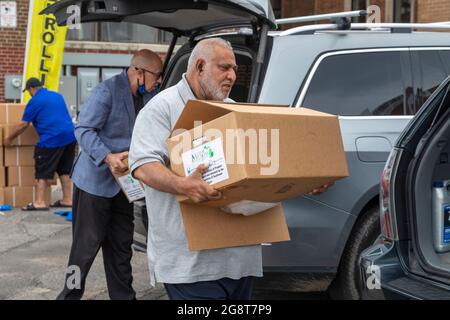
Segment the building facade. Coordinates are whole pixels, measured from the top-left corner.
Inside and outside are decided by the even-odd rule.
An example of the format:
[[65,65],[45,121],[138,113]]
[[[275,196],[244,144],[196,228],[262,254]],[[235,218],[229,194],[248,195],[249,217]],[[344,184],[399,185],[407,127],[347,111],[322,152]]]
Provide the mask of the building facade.
[[429,22],[448,21],[450,18],[450,1],[444,0],[327,0],[323,1],[317,0],[271,0],[277,17],[286,17],[308,15],[365,9],[372,5],[376,5],[380,7],[381,11],[381,22]]
[[[149,48],[164,57],[170,38],[169,34],[149,27],[127,24],[105,23],[91,23],[83,25],[81,30],[72,30],[68,32],[64,55],[61,85],[61,90],[65,95],[68,104],[75,108],[82,104],[92,88],[99,82],[121,71],[123,67],[127,65],[132,54],[142,48]],[[318,14],[365,9],[371,5],[378,5],[381,10],[381,22],[433,22],[450,20],[450,1],[446,0],[277,0],[271,0],[277,18]],[[0,28],[0,102],[14,102],[21,98],[19,84],[22,78],[26,41],[29,2],[35,0],[14,0],[17,8],[17,21],[15,27]],[[0,0],[0,4],[6,1]]]

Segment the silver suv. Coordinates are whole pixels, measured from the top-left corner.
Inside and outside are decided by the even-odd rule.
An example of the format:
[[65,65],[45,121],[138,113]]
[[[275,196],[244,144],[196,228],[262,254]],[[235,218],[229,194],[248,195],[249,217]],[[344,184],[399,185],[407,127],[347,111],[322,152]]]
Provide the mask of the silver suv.
[[[327,192],[319,196],[303,196],[283,203],[292,241],[264,246],[263,259],[266,273],[288,274],[292,281],[296,274],[310,273],[326,276],[325,290],[332,279],[331,294],[341,298],[359,298],[360,277],[357,259],[362,250],[374,243],[380,233],[378,209],[379,179],[388,155],[400,133],[423,103],[450,72],[450,34],[438,32],[413,32],[419,25],[351,24],[346,14],[327,16],[335,19],[329,24],[298,27],[276,32],[277,24],[268,0],[164,1],[117,0],[111,1],[66,0],[57,3],[45,10],[55,13],[59,24],[65,24],[68,18],[67,8],[72,5],[81,5],[81,22],[110,21],[138,23],[173,32],[174,37],[165,62],[163,89],[176,84],[185,70],[190,52],[199,39],[218,34],[233,43],[239,68],[238,79],[230,97],[234,100],[275,104],[288,104],[294,107],[306,107],[339,115],[350,174],[349,178],[339,181]],[[136,210],[136,232],[146,236],[145,210]],[[172,58],[173,49],[181,37],[187,40]],[[295,280],[288,283],[296,288]],[[447,26],[434,24],[435,28]]]

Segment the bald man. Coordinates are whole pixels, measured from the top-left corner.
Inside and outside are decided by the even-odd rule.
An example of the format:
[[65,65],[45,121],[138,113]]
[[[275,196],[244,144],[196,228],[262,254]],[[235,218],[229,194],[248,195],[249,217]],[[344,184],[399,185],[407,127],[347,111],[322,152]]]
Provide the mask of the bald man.
[[176,85],[161,92],[143,109],[136,122],[130,149],[129,164],[134,176],[145,183],[146,198],[151,225],[148,231],[148,252],[151,284],[158,282],[163,283],[170,299],[217,299],[246,300],[252,298],[252,287],[253,277],[262,277],[262,258],[260,245],[197,251],[189,251],[179,207],[176,198],[177,194],[185,195],[197,203],[209,200],[217,200],[222,194],[202,179],[202,173],[207,169],[203,164],[193,174],[187,177],[178,176],[170,170],[168,149],[166,142],[188,100],[194,99],[231,101],[228,97],[236,79],[236,71],[237,67],[234,52],[229,42],[219,38],[211,38],[200,41],[193,50],[189,59],[187,71]]
[[135,292],[132,286],[132,270],[131,265],[133,234],[133,208],[115,180],[111,171],[119,173],[128,169],[121,161],[127,157],[136,116],[142,108],[154,95],[160,82],[162,73],[162,62],[158,55],[149,50],[141,50],[132,57],[129,67],[120,74],[99,84],[92,92],[79,115],[78,124],[75,129],[75,135],[80,147],[80,153],[72,170],[73,192],[72,232],[73,240],[63,290],[56,299],[81,299],[84,292],[86,276],[100,248],[102,249],[108,291],[111,299],[130,300],[135,299]]

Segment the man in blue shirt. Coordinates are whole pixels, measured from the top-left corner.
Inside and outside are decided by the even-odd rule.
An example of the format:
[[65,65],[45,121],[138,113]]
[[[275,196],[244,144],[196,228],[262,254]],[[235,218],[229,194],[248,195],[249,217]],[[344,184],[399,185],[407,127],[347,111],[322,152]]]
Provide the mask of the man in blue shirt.
[[22,210],[49,210],[45,201],[45,192],[51,181],[54,177],[55,172],[58,174],[61,181],[63,192],[63,199],[56,202],[51,206],[72,207],[70,173],[74,162],[76,141],[74,133],[74,126],[71,118],[68,112],[64,99],[59,93],[45,89],[40,81],[36,78],[30,78],[27,82],[24,91],[28,91],[32,98],[28,103],[26,107],[22,118],[22,122],[14,128],[9,136],[5,138],[5,145],[10,145],[13,140],[27,129],[31,122],[39,135],[39,140],[35,146],[35,152],[34,157],[35,161],[36,197],[35,201],[22,208]]

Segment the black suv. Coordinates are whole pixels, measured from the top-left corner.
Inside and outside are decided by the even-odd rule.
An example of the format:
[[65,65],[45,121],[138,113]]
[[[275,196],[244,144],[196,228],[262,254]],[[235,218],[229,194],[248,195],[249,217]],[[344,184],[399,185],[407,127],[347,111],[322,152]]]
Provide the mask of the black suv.
[[450,76],[428,100],[402,134],[390,155],[381,179],[380,215],[382,234],[378,242],[364,251],[361,256],[360,266],[363,278],[361,290],[365,299],[383,299],[387,298],[408,299],[439,299],[450,300],[450,158]]

